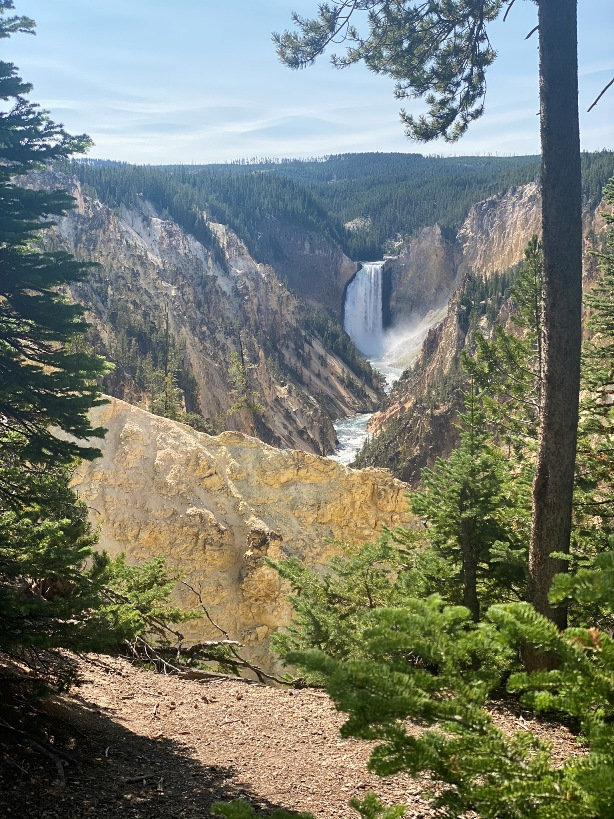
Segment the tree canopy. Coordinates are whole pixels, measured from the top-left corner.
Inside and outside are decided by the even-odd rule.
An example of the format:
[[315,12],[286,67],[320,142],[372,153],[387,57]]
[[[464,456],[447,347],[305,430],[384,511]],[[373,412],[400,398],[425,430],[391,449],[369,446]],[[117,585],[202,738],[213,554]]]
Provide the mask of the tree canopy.
[[[100,401],[97,380],[106,368],[101,358],[72,348],[70,342],[84,331],[83,308],[69,302],[61,288],[86,276],[89,267],[64,253],[38,253],[34,246],[38,233],[73,206],[73,199],[63,191],[38,191],[28,174],[54,160],[86,149],[90,143],[86,136],[71,137],[36,105],[25,99],[32,87],[20,78],[13,63],[0,62],[0,97],[6,104],[0,112],[0,333],[0,449],[11,445],[15,434],[27,444],[23,455],[32,461],[53,457],[94,457],[98,451],[90,446],[81,446],[53,434],[52,426],[81,439],[103,434],[90,426],[87,411]],[[15,31],[30,32],[34,23],[27,18],[5,16],[14,5],[8,0],[0,2],[0,37],[5,38]]]
[[[332,44],[343,43],[346,53],[330,57],[333,64],[341,68],[362,60],[374,72],[387,74],[395,80],[395,94],[398,99],[424,97],[428,107],[428,113],[417,118],[405,111],[400,112],[409,137],[427,142],[441,136],[448,141],[454,141],[464,134],[471,122],[480,117],[484,109],[485,71],[497,56],[488,38],[487,24],[498,16],[504,0],[429,0],[425,2],[401,2],[397,0],[336,0],[320,4],[317,18],[311,19],[293,14],[296,31],[274,36],[280,58],[290,67],[299,68],[310,64]],[[362,12],[367,16],[367,33],[355,20]]]
[[[85,276],[89,267],[62,253],[41,253],[34,246],[39,233],[74,204],[64,192],[37,190],[29,173],[58,158],[87,148],[87,137],[71,137],[25,97],[31,87],[21,80],[14,65],[0,61],[0,98],[5,104],[0,111],[0,632],[2,649],[67,646],[83,637],[91,607],[100,602],[96,582],[82,570],[96,539],[87,520],[87,511],[69,488],[70,468],[76,455],[93,459],[99,451],[90,445],[80,446],[73,440],[101,436],[104,431],[91,427],[87,411],[101,401],[98,380],[105,370],[104,360],[81,350],[77,342],[85,327],[82,308],[69,302],[61,288]],[[8,0],[0,0],[0,38],[33,30],[31,19],[6,16],[14,5]]]

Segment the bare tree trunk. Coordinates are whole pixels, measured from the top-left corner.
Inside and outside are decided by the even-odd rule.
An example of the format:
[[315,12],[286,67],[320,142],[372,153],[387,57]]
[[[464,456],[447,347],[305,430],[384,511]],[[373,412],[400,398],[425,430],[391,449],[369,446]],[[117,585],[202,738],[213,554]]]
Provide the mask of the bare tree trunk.
[[537,610],[549,617],[562,628],[566,623],[566,609],[553,609],[548,602],[548,593],[554,574],[566,568],[566,562],[549,557],[553,551],[568,552],[569,547],[577,431],[581,341],[582,257],[580,155],[578,109],[577,55],[577,0],[539,0],[540,84],[542,162],[542,200],[545,382],[540,422],[539,454],[533,492],[533,516],[529,563],[531,601]]

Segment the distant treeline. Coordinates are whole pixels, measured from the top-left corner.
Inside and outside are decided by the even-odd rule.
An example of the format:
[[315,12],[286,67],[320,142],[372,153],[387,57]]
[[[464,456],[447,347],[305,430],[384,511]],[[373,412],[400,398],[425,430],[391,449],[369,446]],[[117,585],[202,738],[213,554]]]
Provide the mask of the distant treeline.
[[[378,259],[396,240],[410,237],[423,227],[435,223],[454,231],[460,226],[472,204],[514,186],[539,180],[539,157],[425,157],[419,154],[387,153],[341,154],[320,160],[297,160],[181,166],[139,166],[94,161],[76,162],[71,167],[83,183],[94,189],[101,200],[112,207],[135,204],[139,198],[149,200],[159,211],[168,215],[215,252],[218,246],[202,215],[231,226],[257,256],[258,237],[272,220],[316,230],[341,247],[347,255],[356,260]],[[614,151],[605,150],[582,155],[585,204],[593,206],[599,201],[604,184],[614,173]],[[347,230],[345,224],[356,219],[364,220],[359,230]]]

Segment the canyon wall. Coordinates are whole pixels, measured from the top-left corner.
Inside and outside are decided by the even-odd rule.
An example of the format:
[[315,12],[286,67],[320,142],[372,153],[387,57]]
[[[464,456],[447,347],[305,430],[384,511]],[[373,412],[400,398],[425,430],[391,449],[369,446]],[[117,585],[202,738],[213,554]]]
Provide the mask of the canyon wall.
[[357,262],[350,260],[341,250],[322,234],[295,224],[286,224],[270,218],[262,227],[253,252],[258,259],[274,268],[277,274],[290,288],[293,292],[313,308],[324,312],[337,321],[342,317],[345,288],[350,279],[354,276],[359,266]]
[[504,271],[521,260],[527,241],[532,235],[540,232],[541,214],[541,203],[538,185],[531,184],[514,188],[473,205],[457,234],[436,225],[424,228],[397,255],[387,260],[387,269],[390,273],[390,301],[388,322],[393,325],[402,325],[446,304],[465,276],[475,273],[485,276]]
[[[98,262],[85,281],[72,287],[72,296],[87,308],[94,347],[117,365],[106,386],[115,396],[149,407],[151,396],[144,395],[125,374],[125,358],[140,339],[165,338],[181,351],[185,381],[194,385],[191,410],[203,416],[211,430],[235,429],[255,435],[270,443],[327,455],[335,448],[334,419],[375,408],[382,395],[378,380],[351,348],[338,324],[312,311],[285,286],[271,266],[255,262],[240,239],[226,226],[210,222],[208,226],[217,238],[217,248],[207,247],[144,199],[114,208],[106,207],[73,178],[49,171],[32,179],[32,185],[67,188],[78,205],[44,236],[45,249],[69,251],[81,260]],[[314,289],[322,268],[330,264],[329,277],[337,282],[337,301],[354,269],[351,262],[322,238],[305,249],[303,236],[300,268]],[[257,411],[241,406],[229,414],[229,409],[241,398],[229,367],[233,355],[242,362],[250,400]],[[321,266],[309,277],[310,260],[318,257]]]
[[[161,555],[200,591],[211,616],[235,638],[245,644],[248,657],[269,669],[275,666],[269,652],[269,636],[290,619],[287,589],[274,570],[264,564],[264,558],[296,557],[312,568],[324,570],[332,555],[339,553],[343,544],[356,545],[376,538],[383,523],[392,527],[409,522],[404,485],[382,470],[351,470],[325,458],[298,451],[274,449],[251,437],[231,431],[212,437],[112,398],[110,403],[94,410],[92,422],[108,428],[100,459],[79,465],[73,486],[89,508],[93,524],[100,527],[99,547],[113,555],[124,551],[130,563]],[[213,639],[219,636],[205,620],[196,620],[181,627],[189,640]],[[181,603],[193,607],[195,596],[185,589],[177,594]]]
[[[472,207],[451,248],[444,249],[445,239],[430,228],[428,234],[436,245],[432,259],[454,261],[454,288],[443,320],[429,330],[414,365],[404,373],[394,386],[383,409],[374,414],[369,425],[370,438],[356,460],[356,465],[386,467],[405,482],[416,484],[424,467],[433,465],[437,457],[446,456],[457,443],[458,435],[454,422],[462,403],[463,376],[460,361],[463,350],[470,350],[476,331],[488,337],[495,324],[508,325],[510,314],[509,292],[501,285],[497,294],[476,296],[475,281],[477,277],[492,281],[495,273],[505,271],[522,260],[525,246],[532,235],[540,232],[541,204],[538,186],[530,184],[491,198]],[[599,206],[593,211],[586,211],[583,218],[585,238],[584,261],[584,284],[589,287],[596,273],[596,259],[592,252],[599,247],[599,236],[606,226]],[[422,235],[416,240],[418,248],[422,249]],[[412,243],[405,258],[412,259]]]

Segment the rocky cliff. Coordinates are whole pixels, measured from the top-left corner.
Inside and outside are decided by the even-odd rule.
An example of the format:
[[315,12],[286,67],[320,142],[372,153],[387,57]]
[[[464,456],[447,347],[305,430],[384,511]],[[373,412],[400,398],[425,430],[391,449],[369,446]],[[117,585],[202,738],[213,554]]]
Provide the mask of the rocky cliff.
[[477,274],[487,278],[497,272],[503,272],[519,262],[523,258],[524,250],[530,237],[541,232],[541,197],[537,183],[532,183],[527,185],[514,188],[472,206],[456,237],[458,259],[457,276]]
[[457,279],[459,250],[454,235],[441,229],[438,225],[423,228],[396,256],[387,259],[385,268],[389,276],[389,303],[386,324],[396,326],[400,326],[420,320],[427,313],[445,304],[454,288]]
[[341,250],[322,234],[296,225],[285,224],[278,220],[270,219],[262,226],[253,254],[263,262],[272,266],[280,278],[287,283],[291,290],[313,308],[323,311],[336,321],[342,317],[345,288],[360,266],[343,254]]
[[424,228],[403,247],[399,254],[387,260],[387,268],[390,272],[389,324],[402,325],[420,318],[429,311],[438,309],[448,301],[465,276],[476,273],[487,277],[498,271],[506,270],[521,260],[528,239],[540,230],[540,196],[538,186],[533,183],[510,190],[473,205],[457,233],[443,230],[437,225]]
[[[417,483],[423,466],[431,466],[437,457],[447,455],[457,442],[457,432],[453,423],[462,404],[461,387],[463,380],[460,364],[462,350],[471,349],[475,332],[482,332],[487,337],[495,323],[507,324],[510,316],[509,290],[504,280],[496,277],[521,261],[526,244],[533,234],[539,233],[541,204],[538,186],[530,184],[491,198],[472,207],[453,243],[447,242],[438,230],[426,229],[415,242],[419,251],[412,258],[412,243],[404,257],[408,261],[421,256],[423,239],[428,235],[434,242],[435,252],[432,258],[454,266],[454,276],[443,277],[441,282],[453,281],[456,285],[443,320],[429,330],[417,359],[411,369],[405,371],[394,387],[383,409],[372,416],[369,428],[370,437],[356,461],[356,465],[388,467],[395,475],[412,484]],[[598,246],[598,236],[605,226],[600,207],[584,214],[585,247],[584,262],[584,279],[589,285],[597,268],[591,252]],[[437,278],[437,263],[423,279],[423,293],[433,293],[427,282]],[[416,280],[415,270],[408,264],[406,281],[400,276],[403,288]],[[422,309],[430,302],[428,294]]]
[[[144,372],[152,369],[152,353],[167,359],[169,350],[175,355],[185,409],[203,417],[211,430],[235,429],[254,434],[272,444],[329,454],[335,447],[334,418],[375,408],[381,396],[379,382],[344,337],[340,326],[327,317],[309,310],[282,282],[271,266],[255,262],[240,239],[225,225],[206,223],[217,241],[209,248],[145,200],[111,209],[84,190],[76,180],[55,172],[38,176],[32,184],[69,188],[78,206],[45,235],[45,248],[68,250],[81,259],[99,263],[85,282],[73,288],[72,296],[87,307],[95,346],[116,364],[116,370],[105,386],[115,395],[150,408],[155,396],[142,386]],[[332,264],[331,277],[337,277],[339,293],[353,272],[352,263],[339,251],[312,237],[310,249],[303,247],[300,269],[307,269],[310,258],[321,257],[321,265]],[[243,371],[238,375],[229,371],[233,357]],[[153,339],[167,351],[152,350]]]
[[[290,619],[287,591],[275,571],[264,565],[264,557],[296,556],[312,568],[323,569],[342,544],[358,544],[377,537],[382,524],[394,526],[408,521],[405,494],[407,487],[383,470],[351,470],[333,461],[303,452],[275,449],[236,431],[210,436],[114,399],[94,411],[94,424],[108,428],[101,459],[79,465],[73,484],[90,509],[93,523],[100,528],[100,548],[114,555],[123,550],[131,563],[162,555],[194,587],[199,589],[213,619],[244,644],[251,659],[270,668],[272,664],[267,645],[272,632]],[[201,619],[182,628],[190,640],[211,639],[218,635]],[[178,596],[187,606],[195,603],[188,591]]]

